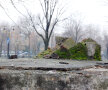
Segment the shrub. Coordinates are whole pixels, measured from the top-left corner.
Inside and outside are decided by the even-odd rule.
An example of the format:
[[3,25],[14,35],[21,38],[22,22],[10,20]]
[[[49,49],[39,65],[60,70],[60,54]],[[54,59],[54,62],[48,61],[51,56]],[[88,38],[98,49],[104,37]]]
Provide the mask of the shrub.
[[82,60],[86,60],[87,58],[87,49],[85,45],[81,43],[78,43],[77,45],[69,49],[67,49],[64,47],[62,45],[60,49],[55,51],[55,52],[59,57],[61,59],[73,59]]
[[49,47],[48,49],[40,53],[35,57],[38,58],[42,58],[46,55],[48,55],[52,53],[53,52]]
[[84,60],[88,59],[87,58],[87,48],[85,44],[79,43],[77,45],[69,49],[70,55],[70,59]]
[[61,46],[60,49],[57,50],[53,53],[56,53],[59,57],[61,59],[69,59],[70,58],[70,54],[68,49],[63,46]]

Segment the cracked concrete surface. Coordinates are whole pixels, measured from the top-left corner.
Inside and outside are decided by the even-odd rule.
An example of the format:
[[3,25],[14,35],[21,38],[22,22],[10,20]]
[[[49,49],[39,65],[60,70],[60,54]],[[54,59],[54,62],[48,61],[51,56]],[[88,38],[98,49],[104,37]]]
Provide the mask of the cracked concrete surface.
[[[67,60],[62,60],[44,59],[12,59],[14,60],[8,59],[0,59],[0,90],[108,90],[108,65],[106,64],[105,65],[102,63],[107,63],[108,62],[98,61],[100,62],[94,61],[85,61]],[[61,62],[63,63],[60,63]]]

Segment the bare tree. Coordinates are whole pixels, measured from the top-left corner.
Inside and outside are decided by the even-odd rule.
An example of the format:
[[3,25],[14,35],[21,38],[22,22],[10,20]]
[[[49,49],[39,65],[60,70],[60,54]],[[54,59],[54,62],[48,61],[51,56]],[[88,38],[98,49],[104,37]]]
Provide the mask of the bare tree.
[[65,27],[64,27],[66,31],[64,32],[64,36],[69,37],[71,37],[75,42],[76,43],[77,43],[83,38],[84,34],[83,28],[81,24],[81,21],[80,20],[76,20],[72,18],[69,18],[65,23]]
[[29,58],[30,56],[30,52],[31,50],[30,51],[31,43],[30,45],[31,40],[30,42],[31,38],[30,36],[33,31],[33,27],[31,25],[29,18],[21,18],[19,22],[19,25],[21,29],[21,33],[27,38],[28,38],[28,46]]
[[28,17],[24,18],[24,17],[20,19],[19,20],[19,24],[18,25],[20,26],[21,30],[21,32],[25,38],[25,40],[29,41],[28,42],[28,45],[26,45],[26,49],[28,50],[29,54],[30,57],[31,55],[30,51],[31,52],[33,53],[31,54],[37,54],[38,53],[41,46],[40,44],[39,46],[39,42],[42,41],[41,39],[34,30],[34,28],[33,28],[29,17],[27,18]]
[[103,32],[103,46],[102,44],[103,48],[103,54],[106,60],[107,58],[108,60],[108,33],[107,32]]
[[[25,8],[27,12],[29,17],[32,24],[32,26],[36,32],[42,39],[44,43],[45,47],[45,50],[47,50],[47,47],[48,49],[50,39],[55,27],[60,20],[61,22],[60,18],[64,11],[63,12],[63,8],[60,9],[58,5],[58,0],[39,0],[43,14],[42,15],[38,15],[37,19],[38,21],[39,22],[34,21],[34,19],[30,14],[27,9],[28,8]],[[15,9],[19,12],[24,16],[20,11],[16,8],[14,3],[13,0],[10,0]],[[44,33],[40,33],[39,31],[40,29],[43,30]]]
[[[62,8],[59,12],[58,10],[55,14],[55,10],[58,8],[56,8],[57,6],[58,0],[43,0],[43,3],[41,0],[40,3],[43,13],[44,16],[40,17],[42,16],[38,16],[38,21],[40,22],[36,24],[44,31],[44,35],[40,34],[37,29],[33,22],[33,21],[32,17],[30,17],[34,28],[37,33],[43,40],[45,46],[45,50],[47,50],[47,47],[48,49],[50,39],[56,25],[60,20],[59,19],[62,14],[61,10],[62,12]],[[53,15],[56,14],[55,16]]]
[[3,44],[6,39],[6,35],[2,29],[1,27],[0,30],[1,28],[0,33],[0,58],[2,53],[3,48]]
[[2,51],[6,51],[7,49],[6,50],[7,46],[7,42],[6,44],[7,40],[7,36],[8,38],[10,36],[8,31],[10,30],[10,27],[8,23],[2,22],[0,25],[0,57],[2,53]]
[[97,41],[100,36],[100,29],[98,28],[99,27],[91,24],[90,24],[86,26],[85,25],[86,37],[88,38],[92,38],[92,39]]
[[104,35],[104,48],[105,46],[104,55],[107,60],[108,58],[108,35]]

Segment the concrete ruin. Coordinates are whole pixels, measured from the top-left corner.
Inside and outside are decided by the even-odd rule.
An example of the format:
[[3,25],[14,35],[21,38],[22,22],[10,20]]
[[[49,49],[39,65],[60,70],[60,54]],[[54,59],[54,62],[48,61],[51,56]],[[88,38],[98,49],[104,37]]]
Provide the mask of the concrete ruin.
[[23,60],[21,59],[17,59],[19,60],[0,60],[0,90],[108,90],[108,63],[100,61],[101,62],[89,61],[79,61],[59,60],[37,60],[31,60],[27,59]]
[[88,55],[89,57],[94,56],[96,47],[95,43],[91,42],[86,42],[87,49],[88,51]]
[[100,45],[94,40],[90,38],[86,39],[85,38],[82,42],[83,44],[84,42],[87,48],[87,54],[89,59],[100,60],[102,60],[101,55],[101,45]]

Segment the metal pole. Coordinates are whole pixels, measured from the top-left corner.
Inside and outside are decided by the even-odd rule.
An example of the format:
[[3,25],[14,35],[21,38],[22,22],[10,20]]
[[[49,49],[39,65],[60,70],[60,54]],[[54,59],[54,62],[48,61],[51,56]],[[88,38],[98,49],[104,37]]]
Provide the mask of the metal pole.
[[8,43],[7,52],[8,60],[10,58],[9,49],[10,43]]
[[9,54],[10,46],[10,41],[8,36],[7,41],[7,56],[9,60],[10,56],[10,52]]

